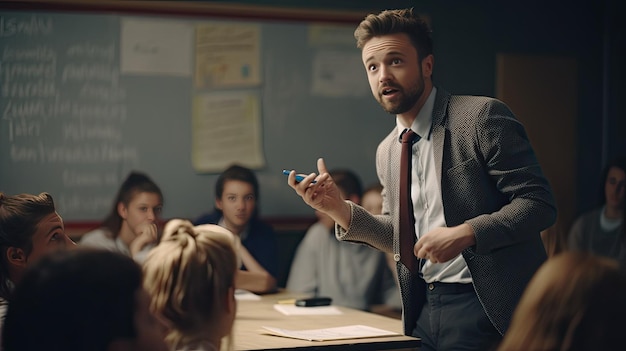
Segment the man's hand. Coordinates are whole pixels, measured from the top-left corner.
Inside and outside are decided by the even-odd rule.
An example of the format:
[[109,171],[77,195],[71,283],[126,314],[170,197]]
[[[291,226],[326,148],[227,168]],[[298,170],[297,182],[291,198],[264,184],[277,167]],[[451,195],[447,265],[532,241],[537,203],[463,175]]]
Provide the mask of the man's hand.
[[[338,224],[344,228],[348,228],[351,216],[350,207],[345,201],[339,189],[329,174],[322,158],[317,161],[319,176],[314,173],[309,174],[301,182],[296,182],[294,170],[289,174],[288,181],[289,186],[293,188],[299,196],[303,198],[304,202],[314,209],[326,214],[332,218]],[[313,183],[314,179],[317,182]]]
[[414,253],[416,257],[430,260],[433,263],[441,263],[449,261],[457,256],[466,248],[475,244],[475,238],[472,228],[467,224],[463,224],[455,227],[444,227],[436,228],[419,238],[414,247]]

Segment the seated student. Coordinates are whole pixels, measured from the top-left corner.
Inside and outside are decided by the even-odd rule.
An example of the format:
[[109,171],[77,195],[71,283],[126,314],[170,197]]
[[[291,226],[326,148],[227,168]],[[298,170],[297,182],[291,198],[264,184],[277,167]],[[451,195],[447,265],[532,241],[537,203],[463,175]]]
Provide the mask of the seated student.
[[382,214],[382,209],[383,201],[382,192],[383,188],[380,183],[376,183],[369,186],[364,190],[361,204],[363,208],[372,214],[377,215]]
[[[365,245],[338,241],[335,236],[334,229],[334,222],[326,215],[316,211],[319,221],[312,225],[307,232],[298,247],[291,267],[286,289],[290,291],[306,293],[311,295],[332,297],[333,304],[364,310],[371,310],[373,306],[382,304],[400,307],[400,301],[399,292],[393,275],[386,262],[386,257],[385,253]],[[358,204],[361,202],[362,188],[360,180],[353,172],[346,170],[334,170],[329,173],[340,190],[344,198]]]
[[136,172],[131,172],[121,186],[113,203],[111,211],[99,228],[84,234],[78,244],[85,246],[105,249],[111,251],[118,252],[131,257],[140,263],[144,260],[147,253],[157,242],[157,225],[163,206],[163,196],[159,187],[145,174]]
[[164,328],[149,311],[149,297],[141,287],[142,273],[140,267],[130,258],[117,253],[90,249],[80,249],[64,252],[58,252],[43,258],[27,270],[22,279],[16,286],[7,314],[3,331],[3,351],[32,351],[49,350],[78,351],[91,350],[114,351],[163,351],[167,350],[163,337]]
[[[363,208],[372,214],[377,215],[382,214],[383,198],[382,193],[383,187],[379,182],[371,185],[364,190],[361,205]],[[372,311],[379,314],[383,314],[394,318],[401,319],[401,304],[398,300],[398,305],[394,306],[384,305],[373,306]],[[386,260],[390,270],[393,273],[394,279],[399,288],[399,283],[396,268],[396,263],[391,253],[386,253]]]
[[237,165],[233,165],[220,174],[215,185],[215,209],[212,213],[204,215],[194,221],[193,225],[208,224],[217,224],[227,229],[240,238],[242,245],[239,254],[242,259],[242,271],[237,277],[236,284],[237,288],[259,293],[274,291],[276,287],[276,276],[278,268],[277,257],[277,242],[276,236],[271,226],[259,219],[258,214],[259,185],[256,176],[250,169]]
[[232,350],[232,338],[231,333],[236,311],[236,303],[234,295],[235,278],[239,265],[235,245],[237,238],[226,229],[216,225],[207,224],[194,227],[188,220],[173,219],[166,224],[161,242],[150,252],[143,266],[144,276],[144,286],[150,295],[152,311],[169,325],[170,329],[166,338],[171,350],[189,350],[200,351],[221,350],[221,340],[228,335],[228,348]]
[[65,234],[63,221],[56,211],[52,196],[47,193],[42,193],[38,195],[27,194],[11,195],[0,193],[0,327],[1,327],[8,303],[14,284],[19,283],[26,268],[46,254],[58,250],[64,250],[74,246],[74,242]]
[[626,277],[619,267],[616,261],[589,253],[575,252],[565,252],[556,255],[546,261],[535,274],[526,289],[514,313],[511,324],[498,350],[503,351],[554,350],[572,351],[577,350],[624,350],[623,333],[626,327]]
[[582,215],[576,220],[570,230],[568,237],[568,246],[570,250],[586,251],[619,260],[622,267],[626,267],[626,238],[620,234],[624,225],[622,218],[622,213],[625,206],[626,184],[626,158],[618,158],[611,162],[604,168],[601,187],[601,206]]

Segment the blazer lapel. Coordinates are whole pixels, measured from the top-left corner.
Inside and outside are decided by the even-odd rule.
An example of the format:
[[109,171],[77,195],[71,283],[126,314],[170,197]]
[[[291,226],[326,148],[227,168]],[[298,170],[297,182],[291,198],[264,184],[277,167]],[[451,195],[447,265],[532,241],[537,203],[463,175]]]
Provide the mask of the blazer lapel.
[[447,116],[447,109],[450,98],[450,94],[442,89],[438,88],[433,110],[433,119],[431,136],[433,144],[433,150],[436,168],[437,176],[440,183],[440,190],[441,188],[442,170],[443,152],[445,137],[445,127]]

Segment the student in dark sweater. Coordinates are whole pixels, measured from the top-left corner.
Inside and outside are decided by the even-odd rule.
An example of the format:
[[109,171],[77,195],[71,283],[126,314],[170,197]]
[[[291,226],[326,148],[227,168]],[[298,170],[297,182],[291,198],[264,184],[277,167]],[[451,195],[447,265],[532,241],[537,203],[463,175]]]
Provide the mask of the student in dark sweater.
[[194,225],[207,224],[217,224],[229,230],[240,238],[242,245],[240,249],[240,255],[242,259],[242,266],[235,283],[236,287],[258,293],[270,292],[276,289],[277,257],[277,247],[276,236],[271,226],[258,218],[258,210],[259,186],[256,176],[250,169],[237,165],[232,165],[219,176],[215,188],[215,208],[213,212],[200,217],[193,222]]

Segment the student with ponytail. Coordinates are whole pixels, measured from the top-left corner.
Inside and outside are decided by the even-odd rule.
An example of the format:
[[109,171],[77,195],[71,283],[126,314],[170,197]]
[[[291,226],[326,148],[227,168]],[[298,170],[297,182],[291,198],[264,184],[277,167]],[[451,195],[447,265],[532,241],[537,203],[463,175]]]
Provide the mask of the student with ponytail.
[[227,349],[232,349],[232,337],[231,333],[236,311],[236,302],[234,297],[236,273],[240,264],[237,254],[238,238],[226,229],[217,225],[207,224],[194,227],[188,220],[174,219],[166,224],[161,242],[150,252],[143,266],[144,276],[144,287],[151,296],[151,310],[170,328],[166,340],[172,350],[217,351],[222,349],[222,339],[227,338]]

